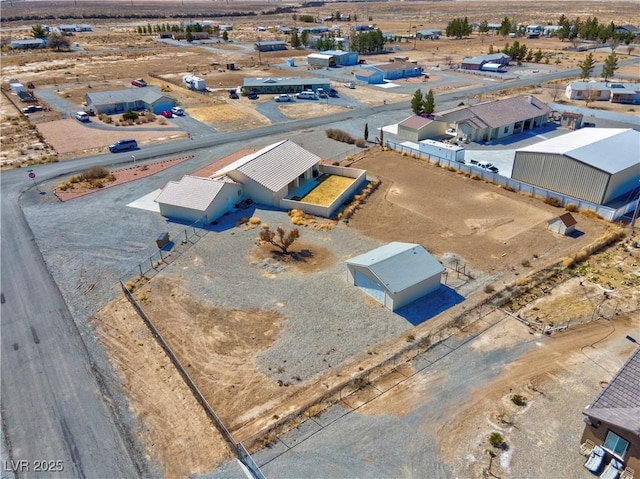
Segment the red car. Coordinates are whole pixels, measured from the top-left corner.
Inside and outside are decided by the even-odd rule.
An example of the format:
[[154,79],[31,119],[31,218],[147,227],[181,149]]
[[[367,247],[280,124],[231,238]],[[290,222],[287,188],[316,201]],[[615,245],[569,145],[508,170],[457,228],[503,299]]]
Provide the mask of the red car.
[[135,79],[131,82],[133,86],[138,87],[146,87],[147,85],[146,81],[144,79],[140,78],[136,79]]
[[172,118],[173,116],[172,112],[168,110],[164,110],[160,112],[160,115],[166,118]]

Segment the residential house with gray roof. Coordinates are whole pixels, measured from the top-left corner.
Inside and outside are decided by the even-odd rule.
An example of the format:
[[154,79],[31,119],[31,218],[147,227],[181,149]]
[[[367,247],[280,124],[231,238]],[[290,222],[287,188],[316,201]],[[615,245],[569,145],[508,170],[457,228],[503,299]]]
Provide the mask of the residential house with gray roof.
[[502,66],[508,66],[511,61],[512,60],[510,56],[503,53],[492,53],[494,54],[489,54],[472,57],[463,59],[461,66],[462,69],[471,70],[482,70],[486,64],[496,64]]
[[468,106],[457,107],[449,110],[438,112],[433,115],[436,120],[447,123],[447,126],[456,130],[458,138],[462,141],[489,142],[497,140],[521,133],[546,124],[552,111],[550,107],[532,95],[495,100],[491,100]]
[[603,462],[608,463],[610,458],[614,458],[623,463],[623,467],[632,469],[640,473],[640,348],[637,348],[630,357],[605,388],[599,393],[594,402],[583,410],[584,418],[586,424],[582,437],[582,444],[588,440],[601,447],[606,451],[607,456]]
[[118,114],[129,110],[134,111],[148,110],[155,114],[159,114],[162,110],[169,110],[177,104],[175,100],[163,94],[156,87],[148,87],[144,88],[132,88],[86,93],[85,98],[87,108],[98,114],[102,113],[109,114]]

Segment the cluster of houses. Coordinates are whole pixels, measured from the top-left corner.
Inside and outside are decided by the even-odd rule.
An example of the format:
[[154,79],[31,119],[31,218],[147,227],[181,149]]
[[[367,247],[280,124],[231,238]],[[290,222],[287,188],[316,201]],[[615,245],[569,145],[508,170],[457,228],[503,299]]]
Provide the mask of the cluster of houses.
[[[616,205],[622,207],[638,196],[640,183],[640,132],[633,129],[594,128],[576,130],[564,135],[515,150],[512,179],[595,205]],[[425,116],[412,116],[391,127],[383,129],[403,144],[413,144],[417,150],[432,151],[428,143],[437,138],[454,137],[460,142],[479,142],[490,143],[543,126],[551,121],[552,109],[534,96],[528,95],[482,102],[475,105],[459,107]],[[434,155],[451,160],[448,150],[443,155]],[[615,157],[610,156],[612,151],[617,151]]]
[[[92,26],[87,24],[61,24],[56,26],[43,25],[44,32],[53,33],[60,33],[70,35],[70,34],[92,32],[93,30]],[[47,38],[28,38],[26,39],[11,40],[10,45],[11,49],[32,49],[45,48],[47,45]]]

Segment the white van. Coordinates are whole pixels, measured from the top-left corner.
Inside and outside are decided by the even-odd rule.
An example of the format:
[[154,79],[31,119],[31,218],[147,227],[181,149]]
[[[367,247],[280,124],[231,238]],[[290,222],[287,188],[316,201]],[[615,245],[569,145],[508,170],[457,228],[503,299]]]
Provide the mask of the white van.
[[78,121],[83,122],[88,122],[90,121],[90,117],[89,116],[86,112],[82,111],[80,111],[75,114],[75,117]]

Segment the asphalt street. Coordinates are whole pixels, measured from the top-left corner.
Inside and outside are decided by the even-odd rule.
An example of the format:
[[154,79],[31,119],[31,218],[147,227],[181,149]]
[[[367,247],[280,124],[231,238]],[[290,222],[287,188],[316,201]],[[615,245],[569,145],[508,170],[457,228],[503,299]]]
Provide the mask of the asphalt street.
[[[21,194],[35,185],[24,168],[3,172],[0,178],[2,215],[0,224],[1,244],[1,360],[2,370],[1,385],[2,401],[0,411],[10,459],[9,466],[16,470],[16,477],[88,477],[95,478],[138,477],[146,474],[135,454],[129,438],[131,433],[121,424],[101,383],[79,329],[55,282],[49,272],[20,206]],[[189,140],[147,147],[135,152],[138,160],[214,147],[237,141],[247,141],[297,132],[327,124],[327,118],[312,118],[304,120],[292,120],[252,130],[205,135]],[[364,122],[376,117],[381,125],[396,122],[407,116],[410,107],[408,102],[353,110],[331,116],[329,122],[361,133]],[[32,168],[40,181],[82,170],[95,165],[108,166],[130,162],[131,152],[119,154],[109,154],[42,165]],[[491,83],[482,87],[439,95],[436,99],[439,106],[470,97],[476,93],[537,84],[551,79],[574,76],[578,69],[548,75],[501,83]],[[38,461],[52,461],[46,472]]]

